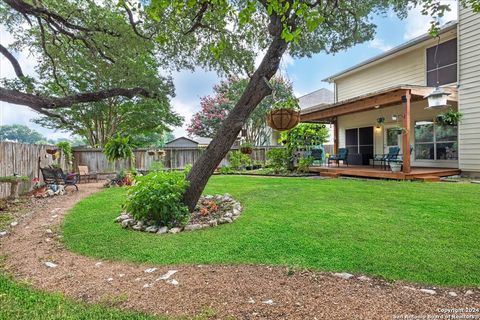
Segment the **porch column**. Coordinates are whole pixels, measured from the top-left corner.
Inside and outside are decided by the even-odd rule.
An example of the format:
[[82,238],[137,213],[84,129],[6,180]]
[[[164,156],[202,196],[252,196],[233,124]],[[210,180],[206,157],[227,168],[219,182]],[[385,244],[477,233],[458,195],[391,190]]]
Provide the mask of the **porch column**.
[[402,147],[403,169],[403,173],[411,173],[410,150],[410,140],[411,118],[411,94],[410,90],[406,90],[406,94],[402,97],[403,113],[403,127],[407,130],[403,131],[402,140]]
[[332,123],[333,123],[334,129],[334,141],[333,152],[334,154],[338,154],[338,138],[339,134],[338,129],[338,122],[336,117],[335,117]]

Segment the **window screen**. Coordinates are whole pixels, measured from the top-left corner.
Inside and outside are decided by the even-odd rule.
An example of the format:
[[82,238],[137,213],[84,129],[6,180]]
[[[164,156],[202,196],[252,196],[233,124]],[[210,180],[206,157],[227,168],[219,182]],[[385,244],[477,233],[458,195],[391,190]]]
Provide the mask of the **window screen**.
[[438,85],[443,85],[457,82],[457,39],[453,39],[442,43],[438,46],[436,61],[435,58],[435,53],[437,46],[429,47],[426,52],[427,59],[427,86],[436,86],[438,77]]

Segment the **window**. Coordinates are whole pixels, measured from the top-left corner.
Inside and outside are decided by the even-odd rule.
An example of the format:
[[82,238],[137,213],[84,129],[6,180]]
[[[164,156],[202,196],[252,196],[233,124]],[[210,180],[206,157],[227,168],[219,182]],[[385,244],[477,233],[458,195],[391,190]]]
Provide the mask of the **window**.
[[399,144],[399,136],[398,129],[396,128],[387,128],[386,131],[386,140],[387,146],[398,146]]
[[415,123],[415,159],[420,160],[458,160],[457,141],[458,130],[456,126],[443,126],[435,124],[431,121],[421,121]]
[[437,46],[431,47],[426,50],[427,62],[427,86],[437,86],[437,77],[438,79],[438,85],[443,85],[457,82],[457,39],[453,39],[442,43],[438,46],[436,61],[435,60],[435,53]]

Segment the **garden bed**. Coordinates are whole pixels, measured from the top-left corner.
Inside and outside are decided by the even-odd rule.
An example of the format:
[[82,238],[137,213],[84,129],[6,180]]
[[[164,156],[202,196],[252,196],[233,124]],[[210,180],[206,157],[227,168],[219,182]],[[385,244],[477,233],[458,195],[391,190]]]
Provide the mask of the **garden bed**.
[[240,216],[242,209],[240,203],[227,193],[223,195],[212,195],[202,196],[199,200],[197,205],[188,222],[185,226],[175,226],[171,227],[163,225],[159,225],[156,221],[150,220],[136,220],[133,216],[123,211],[115,220],[116,223],[120,223],[123,228],[132,230],[159,234],[159,235],[168,233],[175,234],[184,231],[191,231],[215,227],[222,224],[226,224],[234,222]]

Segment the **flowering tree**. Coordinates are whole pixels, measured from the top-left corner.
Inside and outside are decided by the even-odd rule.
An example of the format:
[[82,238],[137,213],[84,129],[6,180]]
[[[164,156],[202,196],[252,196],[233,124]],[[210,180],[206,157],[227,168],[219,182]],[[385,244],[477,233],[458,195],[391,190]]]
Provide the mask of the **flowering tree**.
[[[186,131],[191,135],[213,138],[220,127],[222,122],[233,108],[248,84],[248,79],[233,76],[225,80],[214,86],[214,96],[201,97],[201,110],[193,115],[191,122]],[[292,95],[293,91],[292,84],[281,76],[276,76],[270,81],[276,97],[269,96],[265,98],[251,114],[243,127],[246,131],[246,140],[256,145],[263,145],[267,144],[270,136],[270,131],[265,122],[266,114],[269,110],[275,99],[281,100]]]

